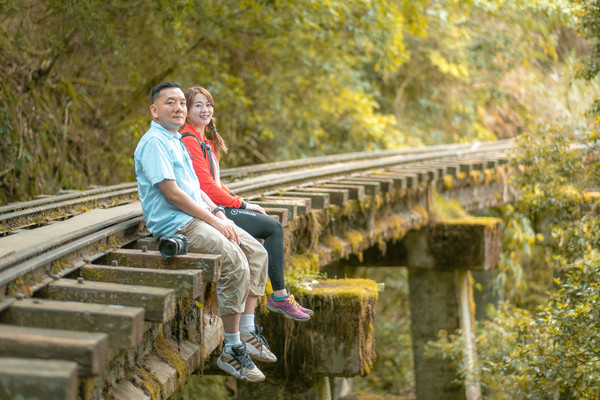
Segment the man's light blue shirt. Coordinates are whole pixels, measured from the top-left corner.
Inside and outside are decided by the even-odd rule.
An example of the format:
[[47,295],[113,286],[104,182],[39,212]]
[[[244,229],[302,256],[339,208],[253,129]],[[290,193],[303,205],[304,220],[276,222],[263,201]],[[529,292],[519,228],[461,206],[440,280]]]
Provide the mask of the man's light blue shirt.
[[198,179],[194,171],[192,161],[179,133],[173,133],[162,127],[159,123],[152,121],[150,129],[141,138],[136,148],[134,155],[135,172],[138,186],[138,192],[146,222],[147,229],[156,237],[162,234],[169,238],[194,218],[190,215],[184,212],[168,201],[164,194],[157,184],[165,180],[175,180],[178,186],[193,199],[202,206],[209,210],[211,209],[202,198]]

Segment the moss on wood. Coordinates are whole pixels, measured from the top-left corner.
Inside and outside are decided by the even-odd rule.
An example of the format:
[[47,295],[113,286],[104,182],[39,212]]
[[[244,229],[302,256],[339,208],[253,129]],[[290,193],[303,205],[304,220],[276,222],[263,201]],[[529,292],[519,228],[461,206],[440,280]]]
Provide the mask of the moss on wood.
[[142,388],[147,395],[153,400],[158,400],[166,398],[166,390],[164,386],[156,376],[143,368],[135,365],[134,369],[137,373],[141,381]]
[[477,170],[472,170],[469,175],[471,180],[471,184],[478,185],[482,183],[483,181],[483,179],[482,172]]
[[474,269],[489,268],[488,263],[497,261],[500,252],[501,230],[502,219],[490,217],[468,217],[445,220],[429,226],[430,233],[427,237],[430,256],[435,259],[435,265],[440,268],[461,268]]
[[449,174],[445,174],[443,178],[443,183],[444,189],[449,190],[453,188],[454,186],[454,178],[453,176]]
[[164,361],[177,371],[178,379],[178,388],[182,390],[190,373],[187,363],[181,355],[168,341],[164,334],[157,336],[155,347],[157,355]]
[[265,333],[273,349],[282,361],[275,374],[294,376],[313,375],[316,370],[323,371],[327,368],[333,368],[339,371],[344,370],[340,375],[358,373],[365,376],[370,370],[375,357],[374,342],[374,330],[375,306],[378,296],[378,286],[376,282],[366,279],[343,279],[335,280],[325,279],[315,284],[310,288],[299,288],[293,293],[301,304],[314,310],[315,313],[307,323],[297,323],[279,318],[275,315],[260,318],[265,327]]

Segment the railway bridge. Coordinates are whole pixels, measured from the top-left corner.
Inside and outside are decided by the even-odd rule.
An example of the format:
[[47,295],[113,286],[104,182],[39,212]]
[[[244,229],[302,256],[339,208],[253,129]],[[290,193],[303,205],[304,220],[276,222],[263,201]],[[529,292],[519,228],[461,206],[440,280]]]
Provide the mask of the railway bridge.
[[[262,304],[256,315],[274,352],[280,359],[276,366],[261,366],[268,379],[260,384],[238,384],[238,398],[330,399],[335,396],[332,378],[366,375],[374,359],[374,325],[377,283],[363,279],[328,279],[318,274],[323,268],[341,263],[408,267],[414,354],[418,398],[471,399],[481,397],[476,382],[465,387],[454,384],[454,373],[446,361],[424,358],[423,346],[440,329],[464,331],[466,360],[474,360],[475,351],[470,332],[475,314],[472,280],[487,281],[500,252],[500,219],[453,215],[435,204],[460,204],[468,213],[514,201],[516,194],[508,184],[508,162],[513,142],[502,141],[330,156],[228,169],[222,173],[231,190],[261,205],[285,227],[286,275],[293,277],[294,294],[316,313],[309,322],[297,323],[270,314]],[[0,348],[0,398],[55,399],[166,399],[182,387],[191,373],[216,374],[214,359],[222,340],[222,327],[216,304],[215,286],[220,274],[220,257],[192,253],[164,259],[146,230],[134,182],[60,194],[0,207]]]

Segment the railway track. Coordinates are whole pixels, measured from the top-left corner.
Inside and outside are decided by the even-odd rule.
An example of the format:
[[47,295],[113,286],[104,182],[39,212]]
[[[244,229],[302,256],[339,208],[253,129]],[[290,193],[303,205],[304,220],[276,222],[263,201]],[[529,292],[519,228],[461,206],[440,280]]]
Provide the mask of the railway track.
[[[137,185],[133,182],[106,187],[40,198],[31,201],[11,204],[0,207],[0,270],[0,288],[43,265],[99,238],[108,237],[119,232],[125,232],[143,223],[143,215],[137,202]],[[482,163],[477,164],[478,160],[497,162],[506,159],[506,153],[512,146],[511,140],[485,143],[436,146],[420,149],[346,154],[259,165],[254,167],[244,167],[225,170],[225,175],[239,179],[227,185],[237,193],[253,200],[276,195],[284,191],[296,188],[306,188],[344,178],[355,177],[366,171],[403,167],[409,176],[418,172],[427,173],[431,166],[462,165],[467,170],[466,165],[475,164],[482,168]],[[88,214],[81,219],[85,225],[81,230],[62,232],[60,226],[52,227],[60,221],[65,221],[76,216]],[[136,240],[134,235],[129,240]]]
[[[203,282],[213,282],[219,274],[219,260],[207,255],[188,255],[166,260],[159,255],[155,241],[147,237],[135,182],[47,197],[0,207],[0,357],[12,358],[4,364],[16,371],[23,367],[17,360],[35,358],[35,354],[44,353],[49,361],[45,368],[71,372],[62,382],[73,393],[73,376],[97,376],[103,374],[105,366],[117,353],[117,349],[130,348],[140,343],[147,328],[143,321],[169,323],[174,317],[176,300],[201,296]],[[356,153],[228,169],[222,172],[231,189],[268,209],[284,223],[312,209],[326,208],[331,204],[343,204],[351,198],[359,199],[366,194],[377,194],[374,182],[409,190],[427,182],[443,180],[446,175],[456,176],[478,170],[492,169],[507,161],[513,141],[486,142],[382,152]],[[82,315],[93,316],[98,321],[107,318],[122,321],[123,333],[108,332],[102,324],[91,326]],[[89,339],[61,334],[70,330],[95,332],[95,341],[90,345]],[[73,359],[73,348],[77,348],[82,362],[65,366],[55,360]],[[61,342],[57,336],[74,345],[52,352],[46,350],[51,344]],[[34,343],[27,348],[14,336],[20,336]],[[201,267],[190,270],[191,263]],[[0,379],[6,371],[0,367]],[[114,394],[121,389],[114,385]]]
[[[287,187],[359,172],[371,168],[384,168],[388,166],[413,164],[440,159],[457,159],[461,157],[488,157],[490,153],[506,151],[512,145],[511,141],[490,142],[432,146],[422,148],[345,154],[310,158],[226,169],[222,171],[223,181],[229,181],[228,186],[239,194],[248,197],[271,192]],[[93,208],[109,208],[137,199],[137,186],[134,181],[117,185],[42,197],[31,201],[13,203],[0,207],[0,236],[8,235],[19,229],[38,227],[54,221],[64,220]]]

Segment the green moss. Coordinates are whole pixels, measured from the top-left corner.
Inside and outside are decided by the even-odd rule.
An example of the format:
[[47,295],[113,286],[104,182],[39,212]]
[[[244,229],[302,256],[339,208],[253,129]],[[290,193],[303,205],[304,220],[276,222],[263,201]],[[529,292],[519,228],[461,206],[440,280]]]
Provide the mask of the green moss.
[[448,174],[445,174],[443,178],[443,185],[446,190],[453,188],[454,184],[454,178],[452,175]]
[[286,347],[295,349],[293,353],[296,358],[289,363],[294,366],[295,371],[310,367],[316,361],[326,363],[333,362],[324,358],[329,352],[319,351],[319,346],[330,342],[333,337],[335,346],[346,351],[345,357],[359,357],[359,366],[361,375],[367,374],[372,366],[375,357],[374,346],[374,332],[375,304],[378,298],[378,284],[370,279],[324,279],[313,285],[311,289],[299,289],[295,293],[301,303],[313,309],[315,313],[311,319],[312,325],[310,330],[301,335],[294,335],[292,331],[285,338]]
[[432,214],[432,219],[436,220],[442,220],[459,218],[463,218],[468,216],[467,212],[464,209],[458,200],[447,198],[439,195],[438,193],[434,193],[433,201]]
[[310,234],[310,240],[309,251],[313,251],[318,243],[320,235],[321,225],[318,218],[317,212],[311,211],[309,214],[307,229]]
[[385,242],[389,240],[393,241],[397,241],[403,238],[406,233],[405,222],[401,217],[396,214],[390,214],[377,219],[376,224],[377,229],[373,229],[371,237],[377,241],[379,248],[383,251],[385,248]]
[[16,297],[17,294],[23,294],[27,297],[31,297],[33,293],[31,288],[34,283],[29,274],[27,277],[20,277],[13,281],[9,286],[6,294],[10,297]]
[[472,184],[478,185],[482,183],[483,181],[483,177],[481,171],[476,170],[472,170],[469,175],[470,175],[471,180]]
[[484,225],[488,227],[494,227],[498,224],[502,224],[502,220],[500,218],[490,217],[484,217],[466,216],[464,217],[445,220],[441,221],[446,225]]
[[319,259],[317,255],[313,253],[305,253],[301,255],[295,254],[290,257],[289,264],[291,267],[291,273],[297,276],[307,272],[318,272],[320,267],[320,263]]
[[353,252],[359,259],[362,263],[363,255],[361,249],[361,245],[365,239],[362,233],[357,230],[349,230],[344,232],[344,237],[350,244],[352,248]]
[[79,377],[79,399],[84,400],[93,400],[93,393],[97,378],[95,377]]
[[378,298],[378,286],[376,282],[368,279],[330,279],[328,280],[323,280],[313,286],[310,292],[313,296],[335,296],[341,299],[361,299],[364,300],[372,297],[376,302]]
[[413,210],[423,216],[424,223],[427,223],[429,220],[429,216],[427,210],[423,207],[421,205],[417,204],[418,205],[413,206]]
[[113,271],[94,269],[87,269],[85,272],[85,277],[87,280],[103,282],[107,282],[113,281],[112,276],[114,275]]
[[182,390],[190,373],[187,363],[179,353],[172,346],[163,334],[157,337],[155,347],[157,355],[164,361],[177,371],[178,377],[178,386],[180,390]]
[[334,254],[341,257],[344,256],[344,242],[339,238],[333,235],[329,234],[327,235],[326,235],[321,238],[321,242],[333,250]]
[[138,374],[141,379],[143,388],[145,392],[149,395],[152,400],[158,400],[166,398],[166,391],[164,387],[157,377],[143,368],[138,366],[134,367]]
[[488,168],[487,168],[483,171],[484,175],[484,184],[487,185],[488,185],[495,181],[495,174],[493,170]]

